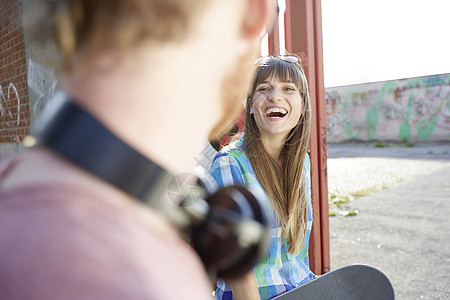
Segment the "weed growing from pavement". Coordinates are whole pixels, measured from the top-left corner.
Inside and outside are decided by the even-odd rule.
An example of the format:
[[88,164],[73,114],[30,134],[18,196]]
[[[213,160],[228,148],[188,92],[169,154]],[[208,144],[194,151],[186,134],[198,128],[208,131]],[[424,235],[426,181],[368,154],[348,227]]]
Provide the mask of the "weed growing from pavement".
[[403,142],[401,145],[401,146],[406,147],[415,147],[416,145],[416,144],[408,142]]
[[375,143],[373,146],[375,148],[381,148],[396,147],[400,146],[401,147],[416,147],[416,144],[406,141],[401,141],[403,142],[391,144],[380,142]]
[[[366,196],[378,191],[378,189],[374,188],[368,188],[360,190],[348,194],[337,192],[329,193],[328,197],[329,201],[329,207],[330,209],[329,216],[337,216],[338,214],[342,216],[353,216],[358,214],[359,210],[349,209],[349,203],[361,197]],[[388,186],[383,186],[383,189],[390,187]]]
[[379,142],[377,142],[374,146],[374,148],[382,148],[389,147],[389,145],[385,143]]
[[349,209],[351,210],[343,210],[339,211],[339,214],[345,217],[348,216],[354,216],[358,214],[360,212],[357,210]]

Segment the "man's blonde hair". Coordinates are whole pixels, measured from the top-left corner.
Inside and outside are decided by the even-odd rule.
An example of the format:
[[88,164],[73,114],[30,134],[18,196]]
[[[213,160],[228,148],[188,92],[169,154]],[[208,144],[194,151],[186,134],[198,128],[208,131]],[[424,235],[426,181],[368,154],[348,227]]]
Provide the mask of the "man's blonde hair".
[[[39,12],[33,12],[31,16],[25,16],[25,22],[26,28],[37,41],[55,41],[63,63],[63,70],[67,71],[74,67],[74,63],[91,63],[98,53],[106,49],[113,49],[120,52],[136,46],[145,41],[164,42],[181,42],[188,34],[194,19],[198,17],[201,8],[207,4],[208,0],[72,0],[39,0]],[[39,32],[32,30],[39,27]]]

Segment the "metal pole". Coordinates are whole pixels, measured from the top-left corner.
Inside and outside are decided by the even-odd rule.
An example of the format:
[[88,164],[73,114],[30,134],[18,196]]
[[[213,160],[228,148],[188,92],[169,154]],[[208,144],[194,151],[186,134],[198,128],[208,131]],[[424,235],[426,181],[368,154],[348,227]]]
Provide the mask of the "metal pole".
[[317,274],[322,274],[328,272],[330,268],[330,256],[328,198],[327,175],[326,105],[323,72],[323,50],[322,41],[321,8],[320,0],[286,0],[285,27],[286,50],[299,56],[302,60],[302,64],[308,80],[310,92],[312,109],[312,130],[310,143],[312,174],[312,197],[314,217],[310,243],[310,269]]

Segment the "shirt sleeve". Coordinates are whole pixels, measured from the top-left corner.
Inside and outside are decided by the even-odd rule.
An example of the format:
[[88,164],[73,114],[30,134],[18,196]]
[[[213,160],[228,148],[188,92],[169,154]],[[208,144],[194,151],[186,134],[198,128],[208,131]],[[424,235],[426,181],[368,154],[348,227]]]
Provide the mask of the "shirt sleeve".
[[212,163],[209,171],[212,176],[216,182],[219,188],[222,187],[232,185],[245,185],[242,173],[235,159],[225,154],[220,154],[215,157]]

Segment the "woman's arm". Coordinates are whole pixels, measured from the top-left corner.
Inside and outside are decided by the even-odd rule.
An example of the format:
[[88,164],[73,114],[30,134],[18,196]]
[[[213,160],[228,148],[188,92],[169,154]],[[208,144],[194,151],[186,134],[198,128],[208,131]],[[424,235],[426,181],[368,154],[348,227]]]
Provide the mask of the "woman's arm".
[[254,273],[250,271],[241,278],[235,280],[229,281],[232,291],[234,299],[237,300],[260,300],[260,297],[256,280]]

